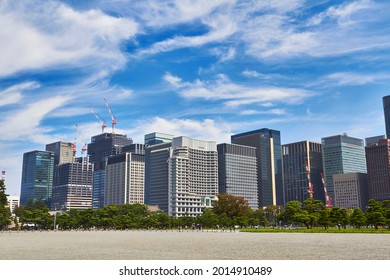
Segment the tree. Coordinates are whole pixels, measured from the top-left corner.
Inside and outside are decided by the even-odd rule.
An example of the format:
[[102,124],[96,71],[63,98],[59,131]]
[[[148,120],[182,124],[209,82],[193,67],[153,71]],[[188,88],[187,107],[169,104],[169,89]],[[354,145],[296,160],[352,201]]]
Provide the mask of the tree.
[[240,216],[248,216],[250,215],[252,211],[248,203],[243,197],[235,196],[228,194],[218,194],[217,197],[218,197],[218,201],[214,202],[213,207],[213,211],[216,215],[220,215],[225,214],[230,218],[232,218]]
[[383,208],[380,202],[378,202],[374,199],[370,199],[367,206],[366,215],[367,223],[372,225],[377,229],[386,223],[386,219],[383,214]]
[[365,224],[366,223],[366,219],[363,212],[360,208],[355,208],[357,209],[354,209],[350,217],[350,222],[354,227],[359,228]]
[[299,224],[301,223],[305,224],[308,229],[310,225],[310,222],[309,213],[305,210],[302,209],[302,203],[299,201],[289,201],[286,205],[286,207],[284,211],[279,215],[280,219],[284,222],[291,223]]
[[330,215],[331,209],[327,208],[325,208],[319,211],[319,213],[320,215],[318,220],[318,224],[324,227],[324,229],[328,229],[328,228],[331,224]]
[[330,221],[335,225],[339,225],[343,227],[345,229],[349,222],[348,212],[346,209],[337,207],[333,207],[331,210],[330,215]]
[[303,210],[306,210],[308,214],[308,220],[309,220],[308,224],[308,228],[313,228],[317,223],[321,216],[320,211],[324,209],[325,207],[322,201],[321,200],[317,200],[310,198],[309,198],[305,200],[303,204]]
[[9,209],[7,206],[8,203],[7,196],[5,193],[5,187],[4,180],[0,180],[0,230],[2,230],[8,226],[11,222],[10,217],[11,217]]

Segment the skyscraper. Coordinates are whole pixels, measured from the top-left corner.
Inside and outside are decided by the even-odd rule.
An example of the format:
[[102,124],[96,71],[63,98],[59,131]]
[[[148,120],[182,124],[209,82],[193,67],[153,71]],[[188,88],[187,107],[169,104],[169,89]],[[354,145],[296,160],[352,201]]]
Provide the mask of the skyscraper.
[[91,137],[91,142],[88,146],[88,153],[90,161],[94,164],[93,185],[93,208],[95,209],[100,208],[104,206],[104,196],[105,174],[106,161],[109,156],[117,155],[121,153],[122,147],[132,144],[133,142],[131,138],[129,138],[125,135],[110,133],[102,133],[102,134]]
[[105,205],[115,204],[116,205],[140,203],[144,203],[144,162],[145,158],[144,154],[138,154],[134,152],[126,152],[119,155],[109,157],[107,161],[105,183]]
[[56,165],[55,170],[51,210],[88,209],[92,208],[92,191],[93,169],[93,165],[84,158],[80,158],[75,161]]
[[354,172],[363,173],[367,173],[364,147],[363,140],[361,139],[350,137],[345,134],[339,135],[322,138],[322,150],[324,174],[327,190],[330,197],[334,200],[334,194],[333,175],[337,174],[356,173]]
[[211,206],[211,202],[218,192],[218,160],[216,143],[211,141],[205,141],[197,140],[186,137],[176,137],[173,140],[168,163],[168,169],[169,215],[174,217],[189,216],[196,216],[201,215],[204,209]]
[[367,168],[368,184],[368,188],[369,198],[374,198],[379,201],[388,200],[390,199],[390,139],[382,139],[377,142],[365,147],[366,153]]
[[286,203],[293,200],[297,200],[301,202],[309,198],[309,187],[307,175],[306,166],[308,167],[308,171],[310,176],[310,180],[313,186],[313,198],[315,199],[322,200],[325,204],[325,196],[322,183],[321,174],[323,172],[321,143],[307,141],[303,141],[299,142],[282,145],[283,163],[283,177],[285,197],[285,201]]
[[54,153],[45,151],[39,151],[34,151],[28,152],[23,155],[23,162],[21,184],[21,192],[20,205],[26,205],[29,199],[36,200],[43,200],[50,208],[51,201],[53,180],[54,164]]
[[365,211],[368,200],[368,193],[367,174],[363,173],[350,173],[346,174],[337,174],[333,175],[334,187],[334,195],[335,193],[334,205],[341,208],[350,209],[354,209],[359,208]]
[[281,142],[280,131],[265,128],[257,130],[234,135],[231,136],[232,143],[237,144],[254,147],[256,148],[256,152],[258,175],[258,194],[259,208],[271,205],[284,205],[284,196],[282,174]]
[[73,150],[74,146],[74,144],[69,142],[60,141],[52,143],[46,145],[46,151],[49,151],[54,153],[54,165],[71,162],[74,160]]
[[251,208],[254,210],[258,209],[257,171],[256,152],[256,148],[234,144],[227,144],[226,143],[217,145],[218,155],[218,175],[219,193],[225,193],[245,198]]
[[159,133],[156,132],[145,135],[145,204],[154,205],[158,205],[159,209],[168,214],[168,160],[170,156],[171,143],[174,136],[169,134]]
[[386,136],[389,140],[390,138],[390,95],[388,96],[384,96],[383,99],[384,119],[385,118]]

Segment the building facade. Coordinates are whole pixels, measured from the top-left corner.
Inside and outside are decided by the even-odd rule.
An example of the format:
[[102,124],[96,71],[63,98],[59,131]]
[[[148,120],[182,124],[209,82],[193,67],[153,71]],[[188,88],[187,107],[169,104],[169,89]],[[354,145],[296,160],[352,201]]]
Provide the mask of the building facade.
[[174,217],[189,216],[197,216],[202,214],[204,209],[211,206],[211,202],[218,193],[218,159],[216,143],[211,141],[205,141],[197,140],[186,137],[177,137],[173,139],[168,162],[168,193],[169,197],[168,204],[168,214]]
[[14,212],[15,207],[19,207],[20,205],[20,200],[19,196],[9,196],[11,195],[7,196],[8,204],[8,206],[10,210],[11,214],[15,213]]
[[383,99],[384,119],[385,118],[386,136],[388,140],[390,137],[390,95],[388,96],[384,96]]
[[55,173],[53,189],[51,210],[63,210],[78,209],[83,210],[92,208],[93,165],[86,160],[86,158],[81,158],[74,162],[60,164],[55,167]]
[[258,175],[258,194],[259,208],[260,208],[270,205],[284,205],[284,195],[282,175],[281,139],[280,131],[265,128],[257,130],[234,135],[231,136],[231,141],[233,144],[237,144],[254,147],[256,148],[256,152]]
[[54,153],[54,165],[66,163],[74,161],[74,144],[69,142],[60,141],[52,143],[46,145],[46,151],[49,151]]
[[46,151],[39,151],[34,151],[28,152],[23,155],[23,162],[21,183],[21,187],[20,204],[23,206],[27,204],[28,200],[40,200],[44,201],[47,206],[50,207],[51,203],[53,181],[54,165],[54,153]]
[[105,205],[120,205],[127,204],[144,203],[144,178],[145,156],[142,154],[127,152],[119,155],[109,157],[107,161],[105,183]]
[[102,134],[91,137],[91,142],[88,146],[88,153],[89,159],[94,165],[94,169],[93,182],[93,208],[96,209],[100,208],[104,206],[105,178],[105,170],[107,162],[107,158],[111,156],[120,154],[123,147],[133,144],[133,140],[125,135],[110,133],[102,133]]
[[227,144],[225,143],[217,145],[218,155],[218,175],[219,193],[225,193],[245,198],[251,208],[254,210],[258,209],[257,171],[256,148],[234,144]]
[[168,188],[169,183],[168,176],[168,162],[170,154],[172,143],[163,143],[162,144],[150,145],[145,148],[145,204],[152,205],[156,205],[167,214],[169,210],[168,203],[169,198],[168,193],[169,193]]
[[283,169],[283,177],[285,197],[285,201],[286,203],[293,200],[304,201],[310,197],[309,188],[308,173],[313,189],[313,198],[315,199],[322,200],[325,204],[325,195],[322,183],[321,173],[323,173],[321,144],[309,141],[303,141],[299,142],[282,145]]
[[155,145],[165,143],[171,143],[174,136],[169,134],[154,132],[153,133],[147,134],[145,135],[144,140],[144,144],[147,146]]
[[336,174],[333,176],[334,192],[335,198],[334,205],[341,208],[350,209],[354,209],[359,208],[365,211],[367,205],[368,199],[368,191],[367,174],[363,173],[350,173],[346,174]]
[[367,168],[368,184],[368,189],[369,197],[381,201],[390,199],[390,139],[382,139],[377,142],[365,147],[366,155]]
[[364,141],[361,139],[351,137],[345,134],[339,135],[322,138],[322,148],[323,164],[325,181],[328,193],[332,200],[334,201],[334,192],[333,175],[337,174],[356,173],[354,172],[363,173],[367,173],[365,156]]

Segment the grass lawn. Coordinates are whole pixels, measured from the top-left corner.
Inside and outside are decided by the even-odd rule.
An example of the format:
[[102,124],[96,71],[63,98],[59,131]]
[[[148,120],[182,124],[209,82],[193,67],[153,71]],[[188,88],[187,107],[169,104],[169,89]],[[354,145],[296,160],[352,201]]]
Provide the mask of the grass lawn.
[[375,228],[363,228],[359,229],[355,228],[349,228],[345,229],[341,228],[340,230],[337,228],[329,228],[325,230],[326,229],[320,228],[311,228],[313,229],[299,228],[288,229],[280,228],[261,228],[257,229],[251,228],[253,229],[243,229],[239,230],[242,232],[265,233],[277,232],[292,233],[359,233],[382,234],[390,234],[390,230],[386,228],[380,228],[376,230]]

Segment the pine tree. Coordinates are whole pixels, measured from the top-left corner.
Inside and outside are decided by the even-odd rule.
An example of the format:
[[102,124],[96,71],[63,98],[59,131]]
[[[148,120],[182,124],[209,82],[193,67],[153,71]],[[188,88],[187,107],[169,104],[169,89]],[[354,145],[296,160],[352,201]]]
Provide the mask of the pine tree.
[[8,207],[6,207],[8,203],[7,196],[5,193],[5,185],[3,180],[0,180],[0,230],[2,230],[5,228],[10,224],[10,212]]

